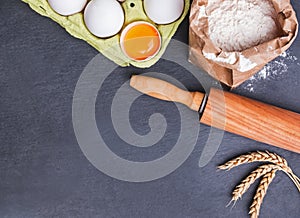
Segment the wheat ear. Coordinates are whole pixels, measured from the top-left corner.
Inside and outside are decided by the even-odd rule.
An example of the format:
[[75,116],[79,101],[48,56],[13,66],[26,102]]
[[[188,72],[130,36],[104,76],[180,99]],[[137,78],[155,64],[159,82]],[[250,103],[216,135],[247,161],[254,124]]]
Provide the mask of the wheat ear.
[[260,183],[254,198],[252,205],[251,204],[249,213],[251,218],[258,218],[260,212],[260,208],[264,198],[267,192],[267,190],[270,184],[274,178],[276,174],[277,169],[273,169],[272,171],[265,174],[262,179]]
[[248,154],[242,155],[227,162],[223,165],[222,165],[217,168],[224,170],[230,170],[235,167],[246,163],[259,162],[270,162],[277,165],[282,167],[283,168],[289,168],[286,160],[278,155],[273,153],[267,152],[269,151],[263,152],[258,151],[256,152],[252,152]]
[[286,160],[280,156],[274,153],[268,152],[269,151],[264,152],[256,151],[258,152],[253,152],[248,154],[242,155],[227,162],[223,165],[219,165],[218,169],[226,170],[230,170],[235,167],[246,163],[259,162],[269,162],[274,164],[282,168],[282,172],[283,170],[290,178],[294,183],[300,192],[300,179],[294,174],[292,170],[288,165]]
[[282,168],[276,165],[272,164],[266,164],[268,165],[263,165],[258,168],[250,173],[240,184],[236,186],[232,194],[232,201],[236,202],[238,199],[242,197],[242,196],[257,179],[266,174],[270,172],[275,169],[278,170],[282,170]]

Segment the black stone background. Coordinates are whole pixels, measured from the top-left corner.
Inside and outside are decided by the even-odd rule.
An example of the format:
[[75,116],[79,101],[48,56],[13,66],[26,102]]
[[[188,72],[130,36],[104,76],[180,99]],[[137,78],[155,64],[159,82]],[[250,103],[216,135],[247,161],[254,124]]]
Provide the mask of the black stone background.
[[[254,150],[269,150],[286,157],[296,174],[300,175],[300,155],[260,143],[226,132],[221,145],[213,160],[204,168],[198,168],[198,161],[209,131],[209,127],[201,127],[200,135],[194,151],[185,163],[173,173],[161,179],[144,183],[129,183],[110,178],[93,167],[81,152],[74,134],[71,117],[73,92],[77,81],[84,68],[98,52],[83,41],[71,37],[67,32],[54,22],[35,13],[24,2],[13,0],[1,0],[0,5],[0,158],[0,217],[239,217],[246,217],[255,190],[252,186],[248,193],[232,209],[226,206],[230,199],[232,190],[257,164],[242,166],[227,173],[216,170],[216,166],[237,155]],[[295,62],[287,60],[288,71],[283,74],[255,82],[255,89],[252,93],[246,88],[248,81],[233,92],[300,113],[300,47],[299,36],[289,50],[290,54],[298,58]],[[133,105],[135,115],[131,117],[132,126],[138,133],[143,134],[150,130],[144,117],[156,111],[164,113],[167,118],[173,119],[173,125],[160,148],[151,150],[151,154],[138,152],[137,160],[146,160],[160,157],[171,148],[178,136],[178,123],[172,115],[176,110],[172,103],[160,102],[145,96]],[[300,195],[296,188],[286,175],[279,172],[271,185],[262,207],[261,217],[300,217]],[[132,71],[138,72],[159,71],[175,75],[192,90],[199,90],[199,84],[195,83],[192,77],[182,74],[182,69],[174,64],[162,60],[148,70],[139,70],[135,68],[118,68],[113,76],[108,79],[104,95],[108,100],[114,89],[129,78]],[[187,43],[188,19],[181,24],[174,38]],[[124,150],[118,139],[110,138],[115,150],[128,157],[134,156],[130,147]],[[300,14],[300,3],[296,0],[291,0],[295,10]],[[102,110],[96,112],[100,120],[105,118],[101,118]],[[96,106],[101,108],[101,103]]]

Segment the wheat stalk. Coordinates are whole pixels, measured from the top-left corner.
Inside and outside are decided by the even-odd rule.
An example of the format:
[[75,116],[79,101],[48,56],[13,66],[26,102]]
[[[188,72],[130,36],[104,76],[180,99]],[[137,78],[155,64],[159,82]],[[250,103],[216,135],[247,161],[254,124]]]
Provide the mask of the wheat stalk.
[[288,165],[288,164],[286,160],[280,156],[274,153],[268,152],[269,151],[264,152],[256,151],[258,152],[253,152],[248,154],[242,155],[227,162],[223,165],[219,166],[218,169],[226,170],[230,170],[235,167],[246,163],[259,162],[269,162],[281,167],[281,170],[287,174],[294,183],[300,192],[300,179],[294,174],[292,170]]
[[277,169],[273,169],[272,171],[265,174],[262,179],[260,183],[254,198],[252,205],[251,204],[249,213],[251,218],[256,218],[259,216],[260,210],[261,205],[266,194],[268,188],[270,184],[276,175]]
[[232,196],[233,196],[231,201],[232,201],[236,202],[238,199],[242,197],[242,196],[257,179],[266,174],[270,172],[275,169],[278,170],[282,170],[282,168],[276,165],[272,164],[266,164],[268,165],[263,165],[258,168],[250,173],[240,184],[236,186],[232,194]]

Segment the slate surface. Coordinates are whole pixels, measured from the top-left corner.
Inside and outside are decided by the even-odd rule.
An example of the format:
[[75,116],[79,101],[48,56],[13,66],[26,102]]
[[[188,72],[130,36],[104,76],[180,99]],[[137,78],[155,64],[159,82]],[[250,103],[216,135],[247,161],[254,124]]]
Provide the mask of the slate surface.
[[[260,143],[225,132],[220,148],[210,163],[204,168],[198,168],[198,162],[209,131],[209,127],[201,126],[198,140],[193,152],[184,164],[168,176],[154,181],[143,183],[133,183],[116,180],[97,170],[85,157],[79,147],[74,132],[72,122],[72,99],[76,84],[84,68],[98,52],[84,42],[70,37],[63,29],[53,22],[36,14],[25,4],[19,1],[4,0],[0,1],[0,125],[0,217],[240,217],[246,217],[255,190],[254,186],[234,208],[225,207],[230,200],[230,194],[234,186],[254,168],[255,164],[240,167],[227,173],[216,171],[216,166],[237,155],[250,151],[267,149],[286,157],[296,174],[300,175],[300,155]],[[180,125],[176,119],[176,109],[172,103],[159,102],[144,96],[132,106],[133,113],[130,117],[132,127],[139,134],[149,133],[148,118],[152,113],[161,112],[171,123],[163,141],[154,149],[143,151],[124,146],[111,130],[108,117],[109,111],[104,103],[109,102],[117,88],[130,77],[131,72],[148,72],[159,71],[182,80],[189,89],[200,89],[192,77],[183,73],[182,68],[173,63],[162,60],[150,69],[142,70],[131,68],[118,68],[114,74],[106,80],[97,102],[96,109],[97,120],[113,151],[127,158],[139,161],[148,161],[162,156],[170,150],[177,139]],[[288,51],[293,60],[283,60],[288,69],[275,65],[283,73],[264,79],[246,82],[234,92],[300,113],[300,46],[299,37]],[[268,192],[262,207],[261,217],[300,217],[300,196],[292,182],[282,173],[278,173]],[[187,42],[188,21],[184,21],[174,38],[183,42]],[[295,10],[300,13],[300,1],[292,0]],[[256,88],[250,92],[249,84]]]

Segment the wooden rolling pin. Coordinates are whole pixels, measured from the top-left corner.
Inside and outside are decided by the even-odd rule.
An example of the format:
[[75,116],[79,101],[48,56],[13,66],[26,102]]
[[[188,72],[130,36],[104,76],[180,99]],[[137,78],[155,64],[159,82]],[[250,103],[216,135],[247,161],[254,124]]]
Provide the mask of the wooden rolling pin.
[[212,88],[208,96],[200,92],[190,92],[182,90],[171,84],[158,79],[145,76],[135,75],[131,77],[130,85],[137,90],[148,95],[162,100],[178,102],[187,106],[191,109],[200,113],[200,122],[207,125],[211,126],[236,134],[261,142],[299,153],[300,153],[300,114],[266,104],[244,97],[217,89]]

